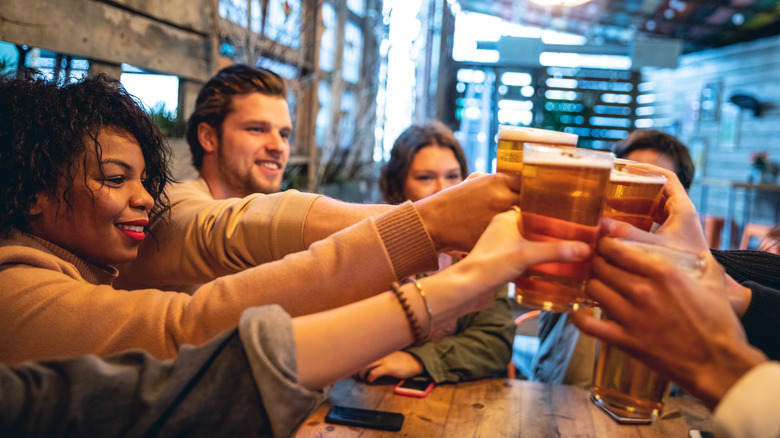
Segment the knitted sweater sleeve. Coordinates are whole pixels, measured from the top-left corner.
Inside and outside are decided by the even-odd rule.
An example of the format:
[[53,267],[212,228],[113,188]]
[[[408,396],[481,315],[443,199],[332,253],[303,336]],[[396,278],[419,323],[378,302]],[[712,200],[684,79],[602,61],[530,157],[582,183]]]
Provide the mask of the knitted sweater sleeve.
[[780,360],[780,339],[778,335],[780,331],[780,291],[766,287],[755,282],[743,282],[743,285],[750,288],[752,292],[751,300],[742,320],[750,344],[760,349],[772,360]]
[[[200,345],[224,330],[237,324],[242,311],[250,307],[277,303],[294,316],[322,311],[363,299],[389,289],[392,282],[415,273],[436,269],[437,258],[433,245],[414,206],[407,202],[374,219],[367,219],[312,245],[308,250],[290,254],[282,260],[263,264],[232,275],[223,276],[198,288],[192,295],[149,289],[125,291],[90,283],[80,276],[73,264],[41,251],[29,250],[20,258],[21,247],[0,247],[0,301],[0,361],[13,362],[27,359],[72,356],[88,353],[103,355],[131,348],[142,348],[159,358],[174,358],[183,344]],[[407,246],[394,244],[401,236],[418,243]]]
[[742,318],[742,322],[747,334],[750,343],[760,349],[772,359],[776,360],[780,359],[780,344],[777,340],[777,335],[780,324],[780,255],[762,251],[738,250],[713,250],[711,252],[716,260],[722,264],[728,275],[738,282],[751,289],[752,293],[751,302]]
[[304,250],[303,228],[310,206],[320,195],[301,193],[294,190],[269,195],[257,194],[246,197],[217,200],[212,198],[203,179],[173,185],[166,193],[171,206],[168,215],[155,221],[149,228],[150,236],[139,246],[139,255],[134,262],[120,267],[120,275],[115,284],[119,287],[129,289],[152,288],[175,289],[185,285],[196,285],[270,261],[278,260],[291,253]]
[[780,255],[773,254],[763,251],[737,250],[713,250],[710,251],[714,257],[725,269],[727,273],[738,282],[752,281],[774,289],[780,289]]

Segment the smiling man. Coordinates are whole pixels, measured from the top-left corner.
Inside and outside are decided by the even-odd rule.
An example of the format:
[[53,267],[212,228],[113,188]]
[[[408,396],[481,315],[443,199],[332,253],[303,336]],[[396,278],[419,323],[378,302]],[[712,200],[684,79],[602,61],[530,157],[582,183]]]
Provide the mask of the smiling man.
[[286,99],[287,91],[283,79],[267,70],[239,64],[224,69],[207,83],[200,92],[195,109],[188,126],[187,138],[193,157],[193,164],[200,172],[199,176],[207,183],[211,195],[216,199],[247,196],[256,193],[270,194],[280,191],[283,173],[290,155],[289,137],[292,131],[292,124]]
[[[315,267],[326,273],[311,278],[327,278],[330,290],[343,292],[349,283],[361,283],[353,273],[358,265],[363,272],[376,272],[356,249],[369,242],[365,238],[351,242],[347,250],[331,252],[314,243],[368,218],[377,218],[394,208],[389,205],[347,203],[316,194],[287,190],[279,193],[283,172],[290,155],[289,135],[292,129],[284,80],[272,72],[255,66],[236,64],[221,70],[202,87],[188,125],[187,138],[199,178],[169,185],[165,191],[170,209],[166,215],[146,226],[149,236],[140,244],[138,257],[132,262],[119,267],[119,276],[113,286],[123,289],[152,288],[193,292],[199,285],[230,274],[242,273],[269,262],[275,262],[277,283],[290,285],[294,279],[307,278]],[[379,290],[389,289],[393,280],[405,277],[410,269],[421,272],[435,269],[435,257],[428,259],[429,251],[468,251],[494,215],[511,207],[518,197],[518,182],[502,175],[482,175],[461,183],[471,187],[458,190],[456,186],[407,206],[409,214],[401,219],[375,223],[374,230],[394,243],[390,248],[374,247],[375,254],[387,254],[393,274]],[[334,296],[323,292],[322,284],[314,281],[306,303],[334,306]],[[293,261],[310,253],[316,255],[317,263],[302,268]],[[241,287],[276,290],[276,284],[253,284]],[[421,240],[415,240],[413,223],[419,225]]]

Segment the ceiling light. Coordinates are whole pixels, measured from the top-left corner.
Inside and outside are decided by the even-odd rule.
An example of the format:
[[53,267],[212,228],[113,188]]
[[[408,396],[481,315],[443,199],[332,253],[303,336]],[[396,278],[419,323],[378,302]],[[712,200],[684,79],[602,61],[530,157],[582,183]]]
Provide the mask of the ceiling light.
[[539,5],[544,6],[554,6],[571,7],[581,5],[591,0],[529,0],[532,2]]

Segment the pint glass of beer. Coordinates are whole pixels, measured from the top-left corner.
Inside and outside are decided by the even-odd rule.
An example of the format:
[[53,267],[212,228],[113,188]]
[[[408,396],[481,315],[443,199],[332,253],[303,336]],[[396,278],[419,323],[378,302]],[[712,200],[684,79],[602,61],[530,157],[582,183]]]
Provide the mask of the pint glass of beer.
[[[614,154],[610,153],[570,147],[552,147],[526,144],[524,148],[520,205],[522,216],[522,233],[525,238],[534,241],[580,240],[594,246],[596,241],[606,188],[613,165]],[[529,268],[515,280],[517,301],[528,307],[558,312],[564,312],[588,303],[584,289],[591,272],[591,260],[576,262],[539,264]]]
[[497,161],[497,172],[521,174],[523,163],[523,145],[530,144],[553,146],[576,147],[578,138],[577,134],[566,133],[541,129],[501,125],[500,124],[498,134]]
[[[591,390],[591,400],[609,414],[612,418],[621,423],[644,424],[651,423],[661,412],[664,400],[669,390],[670,382],[648,367],[607,342],[599,341],[594,371],[594,381]],[[693,276],[700,276],[704,268],[703,260],[699,259],[697,254],[661,246],[629,241],[622,241],[647,252],[659,255]],[[602,311],[601,318],[608,319],[608,315]]]
[[634,226],[645,231],[650,231],[653,223],[653,214],[659,204],[664,186],[667,178],[661,174],[631,166],[633,162],[629,160],[616,159],[607,188],[603,215],[618,220],[629,223]]

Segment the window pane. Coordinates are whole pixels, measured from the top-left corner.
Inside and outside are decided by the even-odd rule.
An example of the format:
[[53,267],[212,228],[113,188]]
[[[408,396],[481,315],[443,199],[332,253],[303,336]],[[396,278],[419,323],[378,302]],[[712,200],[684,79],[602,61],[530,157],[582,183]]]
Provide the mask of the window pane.
[[349,91],[345,91],[342,95],[341,100],[341,114],[339,126],[339,145],[341,149],[346,149],[350,148],[353,142],[356,120],[357,104],[355,94]]
[[257,62],[257,66],[270,70],[286,79],[294,79],[297,74],[297,68],[293,66],[286,64],[264,57],[260,57]]
[[333,70],[333,62],[335,41],[335,37],[337,22],[335,11],[330,3],[324,2],[322,6],[322,18],[324,29],[320,44],[319,65],[322,70],[329,72]]
[[363,16],[365,12],[365,0],[347,0],[347,8],[359,16]]
[[316,139],[316,144],[320,146],[324,145],[330,125],[330,88],[328,83],[324,81],[320,81],[318,88],[318,99],[320,106],[317,116],[315,133]]
[[300,0],[286,0],[284,1],[272,1],[268,3],[268,19],[266,26],[265,35],[270,38],[280,43],[297,49],[299,45],[301,33],[300,24]]
[[[220,16],[230,21],[245,27],[247,23],[247,9],[248,5],[247,0],[220,0],[218,10]],[[252,5],[251,14],[252,18],[251,23],[251,27],[254,32],[260,32],[262,19],[262,10],[259,0],[252,0]]]
[[362,48],[362,33],[360,28],[354,22],[347,22],[345,30],[345,40],[343,66],[343,76],[345,80],[353,83],[357,83],[360,76],[360,72]]
[[123,72],[119,80],[129,93],[141,100],[147,109],[175,114],[178,106],[178,94],[179,80],[177,76],[141,73]]

